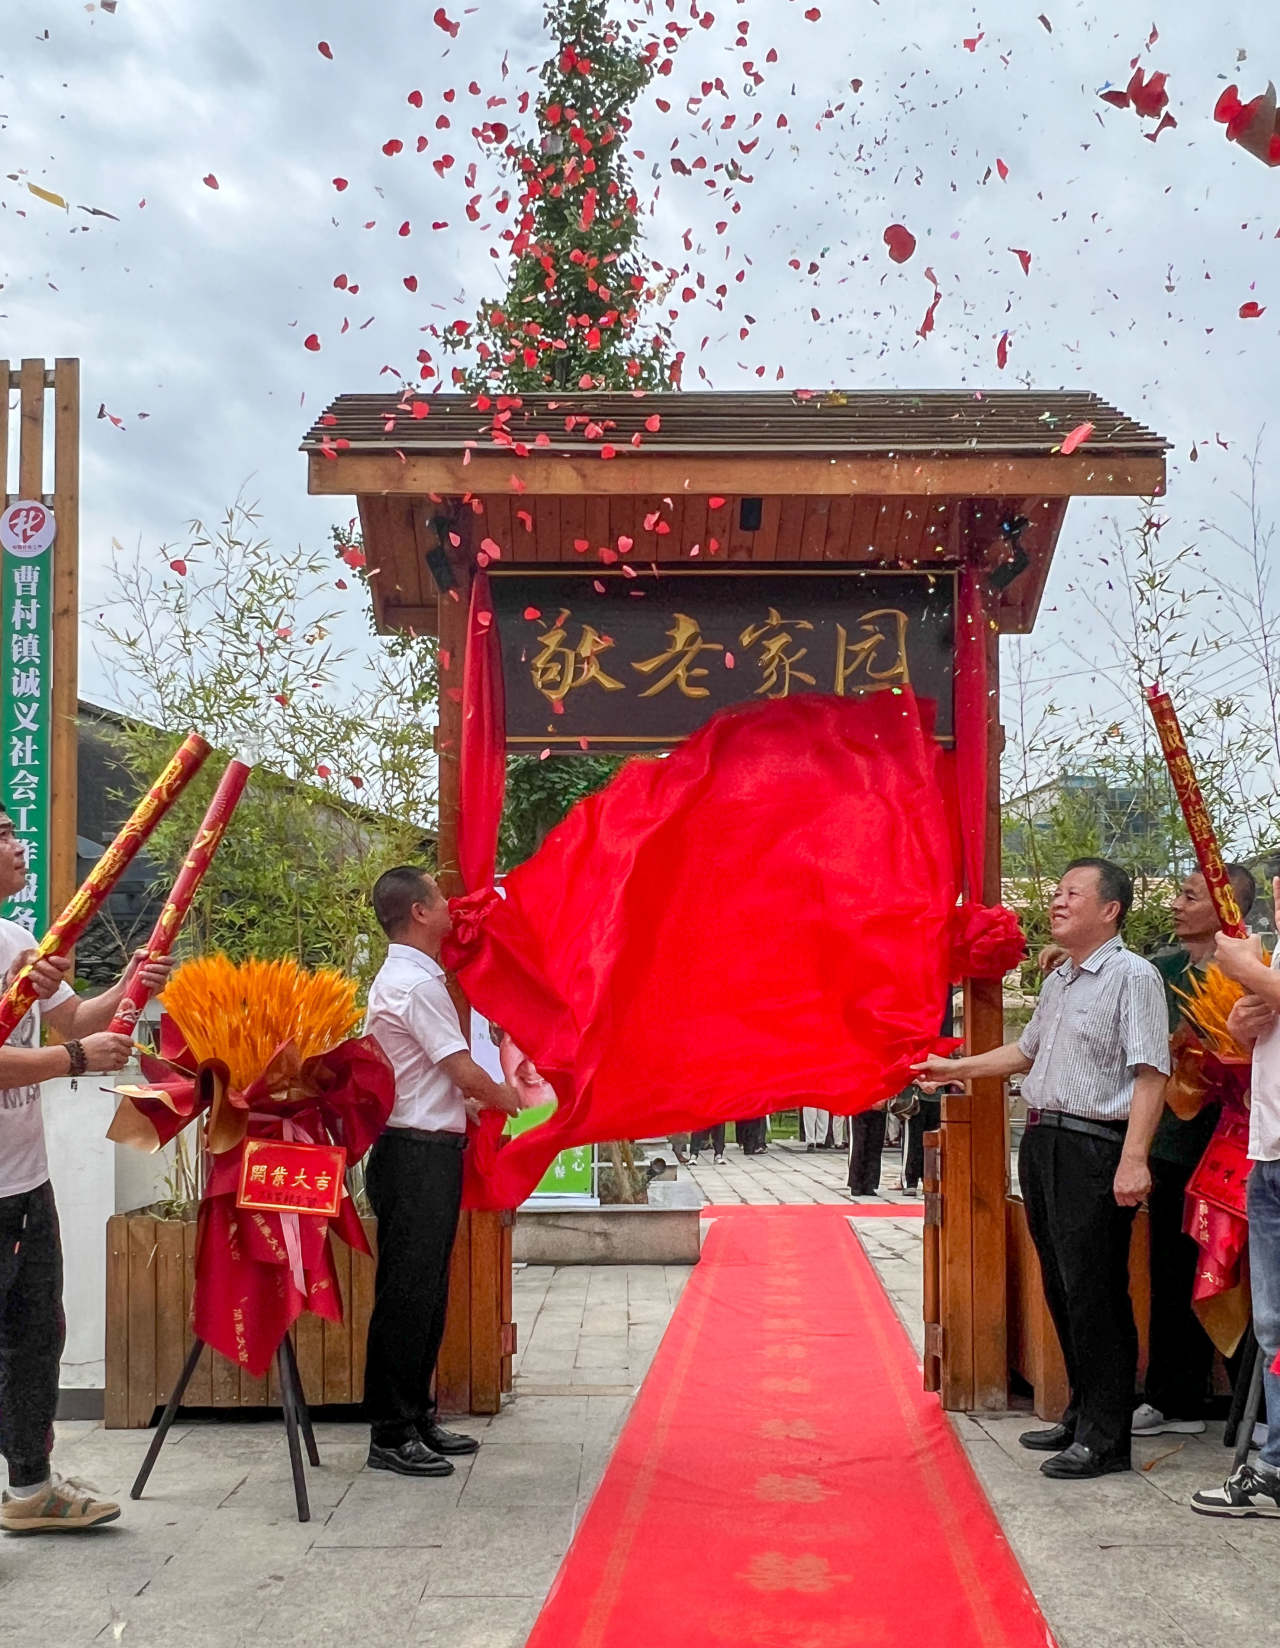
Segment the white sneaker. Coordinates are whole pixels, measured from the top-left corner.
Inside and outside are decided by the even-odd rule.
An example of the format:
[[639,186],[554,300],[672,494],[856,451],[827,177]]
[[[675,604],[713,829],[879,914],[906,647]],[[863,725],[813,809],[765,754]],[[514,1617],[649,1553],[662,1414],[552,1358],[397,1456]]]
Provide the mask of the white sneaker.
[[726,1159],[723,1154],[714,1156],[713,1161],[713,1165],[725,1165]]
[[1206,1428],[1204,1420],[1186,1420],[1168,1419],[1158,1410],[1144,1402],[1134,1412],[1131,1427],[1131,1434],[1137,1436],[1156,1436],[1166,1434],[1195,1435],[1203,1433]]
[[1191,1507],[1201,1514],[1241,1518],[1280,1517],[1280,1476],[1246,1463],[1231,1475],[1221,1488],[1200,1491],[1192,1495]]
[[0,1502],[0,1527],[5,1533],[20,1534],[40,1532],[74,1532],[83,1531],[117,1519],[121,1513],[119,1505],[99,1497],[94,1489],[81,1481],[54,1473],[47,1488],[42,1492],[23,1498],[15,1498],[6,1492]]

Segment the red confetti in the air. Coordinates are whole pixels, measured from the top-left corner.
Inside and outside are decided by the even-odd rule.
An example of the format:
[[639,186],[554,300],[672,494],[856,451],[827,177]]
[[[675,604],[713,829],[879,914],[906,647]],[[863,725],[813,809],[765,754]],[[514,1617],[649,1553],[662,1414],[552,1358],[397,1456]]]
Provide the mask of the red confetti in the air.
[[1031,263],[1031,255],[1030,251],[1011,247],[1008,249],[1016,255],[1020,262],[1024,275],[1028,275]]
[[407,219],[399,228],[398,233],[400,237],[408,237],[411,233],[411,223]]
[[964,38],[962,42],[965,50],[974,53],[985,36],[984,32],[980,32],[977,36],[969,38]]
[[997,157],[996,162],[997,171],[1002,181],[1007,180],[1009,173],[1009,169],[1005,162],[1001,158]]
[[318,764],[315,769],[316,775],[322,779],[328,779],[331,775],[331,769],[327,766],[323,764]]
[[1060,449],[1062,455],[1070,455],[1089,439],[1094,431],[1094,425],[1090,422],[1085,422],[1070,431],[1063,439]]
[[317,352],[321,349],[321,344],[319,338],[316,334],[312,333],[304,341],[304,346],[308,351]]
[[407,102],[412,106],[419,109],[423,108],[423,96],[420,90],[414,90],[409,93],[407,97]]
[[1265,306],[1261,306],[1255,301],[1250,300],[1242,304],[1239,310],[1239,318],[1248,319],[1260,318],[1265,312]]
[[460,28],[460,24],[449,19],[443,7],[439,7],[434,14],[433,20],[436,26],[449,34],[451,38],[456,38]]
[[540,609],[529,605],[524,611],[523,616],[527,621],[536,621],[540,619],[542,615]]
[[805,15],[806,19],[812,22],[816,22],[820,20],[821,16],[821,10],[817,7],[813,7],[806,10]]
[[1003,371],[1007,364],[1009,345],[1009,335],[1007,330],[1002,333],[997,346],[996,357],[998,368]]
[[210,173],[203,178],[203,182],[205,186],[213,190],[218,190],[220,186],[218,180],[214,174]]
[[367,558],[362,548],[356,545],[349,545],[341,553],[340,559],[352,570],[361,570],[367,563]]
[[501,559],[502,555],[501,547],[490,537],[486,537],[481,540],[480,551],[494,560]]
[[340,177],[336,177],[331,180],[336,191],[341,192],[345,191],[349,185],[347,179]]
[[892,260],[897,263],[903,263],[911,257],[916,249],[917,242],[913,234],[903,224],[892,224],[884,232],[883,239]]
[[653,433],[657,433],[661,427],[661,415],[654,413],[645,420],[645,427],[648,432]]
[[170,569],[180,577],[185,577],[187,573],[187,562],[182,559],[175,559],[169,563]]
[[726,500],[723,496],[713,496],[708,498],[708,508],[711,510],[718,510],[724,507]]
[[320,41],[317,46],[317,51],[328,60],[333,60],[333,53],[329,44],[325,41]]
[[403,283],[406,289],[411,293],[416,293],[418,288],[418,281],[415,275],[410,275],[403,278]]

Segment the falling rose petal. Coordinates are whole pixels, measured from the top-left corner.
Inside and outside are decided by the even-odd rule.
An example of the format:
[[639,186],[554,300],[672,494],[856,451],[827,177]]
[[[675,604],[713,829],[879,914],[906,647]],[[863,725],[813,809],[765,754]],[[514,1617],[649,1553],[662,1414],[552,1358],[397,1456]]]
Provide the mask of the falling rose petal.
[[181,577],[185,577],[188,569],[186,561],[182,559],[176,559],[169,563],[170,569]]
[[491,537],[485,537],[481,542],[480,549],[486,555],[495,560],[502,558],[502,549]]
[[1020,249],[1012,247],[1008,249],[1019,259],[1024,275],[1028,275],[1031,263],[1031,253],[1027,250]]
[[406,289],[411,293],[416,293],[418,288],[418,281],[415,275],[410,275],[403,278],[403,283]]
[[996,357],[998,368],[1003,371],[1007,364],[1009,345],[1009,335],[1007,330],[1002,333],[997,346]]
[[734,654],[730,651],[726,651],[723,656],[723,662],[725,668],[732,669],[736,667],[736,662]]
[[423,108],[423,96],[420,90],[414,90],[409,93],[407,97],[407,102],[412,106],[418,109]]
[[387,157],[392,157],[400,153],[403,149],[403,141],[397,138],[392,138],[382,145],[382,151]]
[[1005,162],[1001,158],[997,157],[996,162],[997,171],[1002,181],[1007,180],[1009,173],[1009,169]]
[[318,52],[327,59],[333,61],[333,52],[327,41],[320,41],[317,46]]
[[317,352],[321,349],[321,344],[317,335],[313,333],[306,337],[304,341],[304,347],[311,352]]
[[661,427],[661,416],[655,413],[645,419],[645,429],[651,433],[657,433]]
[[347,566],[353,570],[359,570],[365,567],[367,563],[367,558],[363,550],[358,545],[351,545],[343,550],[340,557]]
[[976,53],[976,49],[985,36],[984,32],[980,32],[977,36],[963,39],[962,43],[965,50],[971,53]]
[[1265,312],[1265,306],[1261,306],[1255,301],[1251,300],[1242,304],[1239,310],[1239,318],[1248,319],[1260,318]]
[[449,34],[451,38],[456,38],[460,28],[460,24],[450,20],[443,7],[439,7],[434,14],[433,21],[438,28]]
[[917,244],[915,236],[902,224],[894,224],[885,229],[883,239],[892,261],[903,264],[913,255]]
[[1076,451],[1078,447],[1087,441],[1094,432],[1094,425],[1090,422],[1085,422],[1072,429],[1064,438],[1061,444],[1060,451],[1062,455],[1070,455]]
[[331,775],[331,769],[326,765],[322,764],[318,764],[315,769],[316,775],[322,779],[328,779]]
[[218,180],[214,174],[210,173],[203,178],[203,182],[205,186],[213,190],[217,191],[220,186]]
[[711,510],[718,510],[724,507],[726,499],[720,496],[713,496],[708,498],[708,508]]
[[617,543],[617,547],[619,554],[628,554],[634,546],[634,541],[631,537],[624,534],[619,536]]
[[405,220],[399,228],[398,233],[400,237],[408,237],[411,233],[411,224],[409,220]]
[[528,621],[536,621],[540,619],[542,615],[540,609],[532,606],[529,606],[524,609],[523,617]]
[[340,177],[336,177],[332,179],[332,183],[336,191],[343,192],[348,188],[349,184],[347,179]]

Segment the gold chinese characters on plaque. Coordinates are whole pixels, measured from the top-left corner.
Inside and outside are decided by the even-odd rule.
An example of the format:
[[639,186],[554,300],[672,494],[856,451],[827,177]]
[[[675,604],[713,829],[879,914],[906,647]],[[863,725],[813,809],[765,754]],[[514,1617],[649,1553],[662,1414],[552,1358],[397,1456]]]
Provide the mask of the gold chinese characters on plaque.
[[950,575],[889,572],[744,574],[726,569],[712,573],[621,574],[564,572],[497,574],[491,579],[503,657],[509,747],[577,750],[588,744],[660,750],[681,740],[717,711],[732,705],[815,692],[848,696],[908,685],[936,705],[936,735],[945,742],[952,735],[954,580]]

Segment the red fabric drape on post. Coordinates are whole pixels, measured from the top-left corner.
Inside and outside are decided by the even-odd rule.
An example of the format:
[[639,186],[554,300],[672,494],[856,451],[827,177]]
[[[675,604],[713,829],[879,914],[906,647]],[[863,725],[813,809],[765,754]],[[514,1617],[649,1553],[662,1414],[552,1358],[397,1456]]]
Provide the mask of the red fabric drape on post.
[[1025,958],[1026,946],[1016,915],[1002,905],[983,905],[989,807],[990,714],[989,625],[979,572],[968,566],[960,571],[955,636],[954,724],[955,748],[950,760],[949,795],[955,807],[964,875],[965,901],[956,912],[952,938],[952,980],[968,977],[1000,978]]
[[883,692],[860,700],[809,695],[722,712],[663,760],[632,760],[605,790],[579,804],[533,857],[506,877],[503,897],[478,891],[456,907],[456,943],[446,954],[474,1006],[505,1029],[555,1087],[561,1103],[554,1117],[497,1150],[493,1117],[468,1155],[467,1205],[513,1207],[532,1189],[558,1150],[572,1144],[666,1133],[809,1101],[854,1114],[904,1087],[912,1063],[933,1047],[947,982],[950,928],[959,884],[950,827],[938,784],[939,753],[912,694]]
[[505,699],[499,635],[492,604],[488,575],[479,570],[472,581],[462,693],[462,726],[460,746],[460,807],[457,838],[460,870],[465,888],[470,892],[493,884],[498,840],[505,790]]

